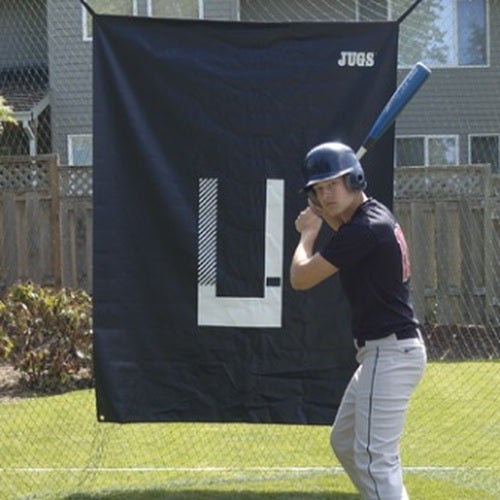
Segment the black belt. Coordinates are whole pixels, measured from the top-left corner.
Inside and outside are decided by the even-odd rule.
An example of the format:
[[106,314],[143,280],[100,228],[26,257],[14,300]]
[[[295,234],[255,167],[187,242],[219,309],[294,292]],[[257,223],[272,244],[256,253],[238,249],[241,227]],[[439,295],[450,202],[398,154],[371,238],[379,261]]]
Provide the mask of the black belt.
[[[396,337],[397,340],[402,340],[416,338],[421,338],[421,335],[420,330],[416,329],[418,330],[414,330],[406,332],[395,332],[393,333]],[[366,343],[366,341],[376,340],[380,340],[382,338],[387,338],[385,337],[381,337],[379,338],[370,339],[364,340],[366,339],[356,339],[356,344],[358,348],[364,347]],[[389,336],[393,334],[390,334],[386,336]]]

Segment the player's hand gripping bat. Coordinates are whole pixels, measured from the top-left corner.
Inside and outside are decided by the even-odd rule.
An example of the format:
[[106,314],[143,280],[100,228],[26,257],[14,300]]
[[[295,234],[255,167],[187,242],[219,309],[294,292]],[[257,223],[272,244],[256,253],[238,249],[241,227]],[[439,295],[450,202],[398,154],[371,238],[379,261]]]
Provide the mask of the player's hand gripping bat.
[[421,62],[417,62],[396,90],[380,113],[363,143],[356,153],[357,158],[361,159],[365,154],[382,136],[392,124],[403,109],[421,87],[431,73],[430,69]]

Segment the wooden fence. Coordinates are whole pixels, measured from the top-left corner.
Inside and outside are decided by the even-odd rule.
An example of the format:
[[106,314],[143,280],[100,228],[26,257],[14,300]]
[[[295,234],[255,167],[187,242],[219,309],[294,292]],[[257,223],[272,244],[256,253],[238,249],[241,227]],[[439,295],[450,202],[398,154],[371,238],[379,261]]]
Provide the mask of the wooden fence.
[[[409,167],[395,169],[395,211],[406,233],[412,257],[413,274],[412,284],[417,312],[422,321],[429,324],[500,325],[500,179],[491,174],[489,166]],[[61,167],[55,155],[33,157],[0,157],[0,291],[19,280],[32,280],[40,284],[92,290],[92,167]]]
[[92,169],[88,167],[60,167],[57,155],[43,155],[34,157],[0,157],[0,292],[16,281],[31,280],[42,285],[92,290]]
[[395,183],[395,212],[407,236],[412,260],[412,286],[417,314],[425,324],[500,326],[499,290],[500,276],[500,178],[491,174],[489,165],[475,165],[473,166],[419,167],[397,168]]

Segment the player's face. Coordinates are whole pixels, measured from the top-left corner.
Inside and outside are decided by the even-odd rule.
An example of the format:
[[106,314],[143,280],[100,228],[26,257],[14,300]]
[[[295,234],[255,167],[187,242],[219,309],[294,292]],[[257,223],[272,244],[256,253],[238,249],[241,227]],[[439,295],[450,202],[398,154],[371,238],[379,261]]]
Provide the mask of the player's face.
[[314,185],[314,191],[317,199],[323,210],[327,212],[331,216],[339,216],[349,209],[354,200],[354,193],[347,188],[344,177],[333,179],[320,182]]

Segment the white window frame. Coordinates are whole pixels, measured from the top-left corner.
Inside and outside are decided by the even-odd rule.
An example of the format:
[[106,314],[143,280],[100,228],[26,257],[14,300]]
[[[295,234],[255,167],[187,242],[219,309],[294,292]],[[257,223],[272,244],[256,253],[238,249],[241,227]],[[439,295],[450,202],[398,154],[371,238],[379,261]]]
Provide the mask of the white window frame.
[[[67,143],[68,165],[71,166],[81,166],[74,163],[74,154],[73,150],[74,140],[80,138],[90,138],[93,143],[93,134],[87,133],[83,133],[79,134],[67,134]],[[93,165],[93,152],[91,147],[90,156],[90,161],[89,165]]]
[[[395,138],[396,142],[399,139],[420,139],[424,141],[424,166],[434,166],[429,164],[429,140],[436,139],[446,139],[450,138],[454,139],[455,143],[455,155],[458,164],[460,162],[460,158],[459,154],[460,150],[459,143],[460,139],[459,135],[455,134],[437,134],[429,135],[415,134],[410,135],[397,135]],[[394,158],[394,166],[398,169],[397,160],[397,156],[395,153]],[[452,166],[455,164],[444,164],[444,166]]]
[[[82,37],[83,42],[91,42],[93,38],[89,33],[88,28],[89,24],[91,21],[89,13],[83,4],[81,5]],[[138,0],[130,0],[132,3],[132,15],[137,17],[138,13]]]

